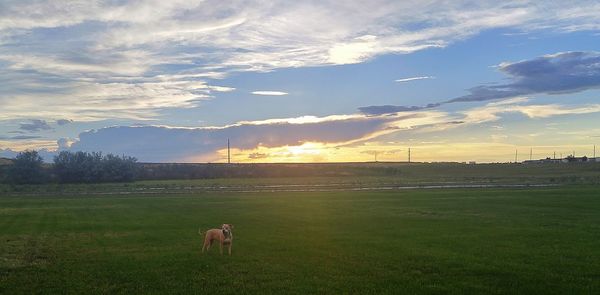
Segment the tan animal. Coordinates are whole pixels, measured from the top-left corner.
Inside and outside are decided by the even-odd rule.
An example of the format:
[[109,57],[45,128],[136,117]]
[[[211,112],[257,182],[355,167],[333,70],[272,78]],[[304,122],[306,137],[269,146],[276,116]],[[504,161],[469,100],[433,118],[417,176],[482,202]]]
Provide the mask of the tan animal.
[[[231,250],[233,237],[232,233],[233,225],[229,224],[223,224],[220,229],[213,229],[207,230],[205,234],[204,243],[202,249],[202,253],[209,250],[213,242],[215,241],[219,242],[220,249],[220,253],[223,254],[223,245],[228,246],[228,252],[231,256]],[[199,234],[202,235],[202,231],[199,231]]]

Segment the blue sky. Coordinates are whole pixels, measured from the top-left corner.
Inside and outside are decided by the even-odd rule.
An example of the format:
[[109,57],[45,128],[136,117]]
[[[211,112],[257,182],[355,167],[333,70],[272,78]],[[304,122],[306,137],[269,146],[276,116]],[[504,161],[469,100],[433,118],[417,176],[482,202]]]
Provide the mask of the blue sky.
[[368,161],[377,152],[380,160],[404,160],[409,146],[418,161],[512,161],[516,148],[526,154],[533,148],[535,157],[573,153],[591,156],[593,144],[600,143],[600,34],[600,4],[593,1],[549,2],[508,1],[504,2],[421,1],[417,4],[397,1],[321,1],[296,3],[271,1],[73,1],[68,4],[49,1],[2,1],[0,11],[0,156],[12,156],[23,149],[42,149],[48,161],[57,150],[102,151],[135,156],[144,161],[174,162],[224,162],[226,140],[231,138],[236,162],[337,161]]

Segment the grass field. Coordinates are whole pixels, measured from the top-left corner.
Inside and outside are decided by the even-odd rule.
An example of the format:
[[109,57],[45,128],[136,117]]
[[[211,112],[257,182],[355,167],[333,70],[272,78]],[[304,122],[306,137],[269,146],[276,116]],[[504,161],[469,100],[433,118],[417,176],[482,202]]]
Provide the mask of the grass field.
[[[282,192],[260,193],[209,192],[188,194],[118,195],[0,196],[0,294],[56,293],[151,293],[270,294],[292,293],[369,294],[382,293],[457,294],[472,293],[495,294],[519,293],[524,294],[600,293],[600,186],[513,189],[439,189],[378,192]],[[217,247],[202,256],[198,228],[207,229],[225,222],[235,224],[233,256],[219,256]]]
[[[0,195],[17,194],[45,195],[70,194],[76,195],[137,193],[152,194],[173,193],[224,192],[318,190],[325,191],[337,190],[370,189],[381,187],[423,186],[432,185],[586,185],[600,185],[600,162],[580,164],[486,164],[468,165],[453,163],[405,163],[380,162],[376,163],[337,163],[265,164],[184,164],[193,167],[215,166],[220,169],[232,169],[231,175],[242,174],[247,170],[260,174],[277,175],[273,176],[211,178],[199,177],[158,180],[148,180],[124,183],[70,184],[60,184],[56,181],[43,185],[17,185],[1,184],[3,167],[8,167],[0,165]],[[155,164],[168,166],[177,164]]]

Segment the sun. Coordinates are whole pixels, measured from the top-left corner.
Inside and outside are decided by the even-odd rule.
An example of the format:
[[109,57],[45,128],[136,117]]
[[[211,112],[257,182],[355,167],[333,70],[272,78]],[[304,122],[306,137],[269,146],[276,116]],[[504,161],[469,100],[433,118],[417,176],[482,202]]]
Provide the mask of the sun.
[[286,148],[288,153],[295,156],[306,155],[318,155],[322,153],[323,145],[319,143],[308,142],[306,143],[301,144],[303,145],[295,146],[288,146],[284,148]]

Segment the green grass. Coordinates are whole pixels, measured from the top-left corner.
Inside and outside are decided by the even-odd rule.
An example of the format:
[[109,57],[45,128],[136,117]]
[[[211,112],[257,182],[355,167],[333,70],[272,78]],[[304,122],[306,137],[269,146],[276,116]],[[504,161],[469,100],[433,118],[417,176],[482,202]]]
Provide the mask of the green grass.
[[[285,171],[303,168],[309,173],[303,176],[236,178],[149,180],[126,183],[76,184],[16,185],[0,184],[0,195],[28,195],[50,195],[65,194],[84,195],[138,193],[183,193],[215,191],[276,190],[305,189],[314,189],[331,190],[398,186],[475,184],[490,185],[523,184],[568,185],[600,185],[600,163],[544,164],[485,164],[471,165],[440,163],[384,163],[273,164],[268,164],[264,167],[257,164],[233,165],[230,169],[247,169],[266,172],[278,169]],[[0,181],[4,177],[0,169]],[[228,164],[218,164],[225,167]],[[332,171],[339,174],[332,175]]]
[[[472,293],[495,294],[564,294],[600,292],[600,186],[580,187],[569,186],[533,189],[439,189],[384,192],[218,193],[135,195],[8,197],[0,197],[0,294],[37,293],[134,293],[280,294],[284,293],[377,294],[457,294]],[[234,223],[233,256],[219,256],[217,247],[202,256],[198,228],[208,229],[222,223]]]

